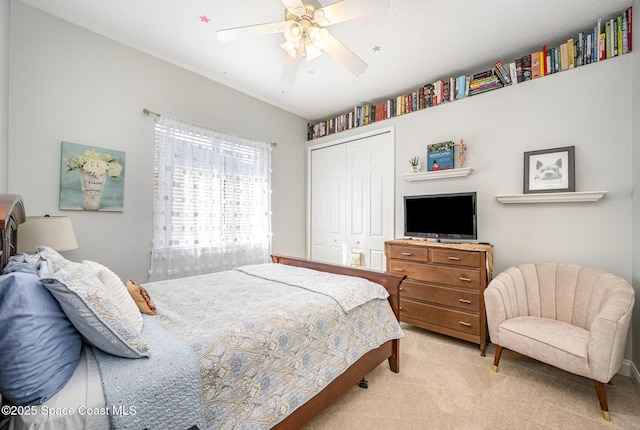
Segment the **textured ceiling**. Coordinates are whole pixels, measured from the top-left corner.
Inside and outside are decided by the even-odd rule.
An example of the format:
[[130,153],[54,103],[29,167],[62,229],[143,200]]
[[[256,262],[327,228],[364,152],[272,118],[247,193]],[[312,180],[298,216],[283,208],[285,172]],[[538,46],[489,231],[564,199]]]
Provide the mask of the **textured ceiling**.
[[[286,53],[279,47],[284,39],[282,34],[274,34],[241,41],[223,42],[216,39],[216,30],[283,20],[284,4],[279,0],[19,0],[26,4],[265,101],[312,121],[332,117],[364,102],[378,102],[415,89],[420,85],[461,74],[482,71],[498,61],[509,62],[525,54],[539,50],[544,45],[554,47],[583,31],[590,31],[599,18],[608,19],[631,6],[631,0],[390,0],[387,11],[326,27],[330,33],[368,63],[368,69],[359,77],[353,76],[328,55],[300,64],[295,82],[287,87],[281,84],[280,79]],[[307,1],[318,6],[327,6],[335,1]]]

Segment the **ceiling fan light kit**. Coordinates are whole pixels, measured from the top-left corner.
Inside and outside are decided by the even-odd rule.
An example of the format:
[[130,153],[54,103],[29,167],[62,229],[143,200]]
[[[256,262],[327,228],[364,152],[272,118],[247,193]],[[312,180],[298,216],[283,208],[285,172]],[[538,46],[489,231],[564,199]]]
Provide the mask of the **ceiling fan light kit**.
[[293,83],[299,61],[304,57],[309,61],[317,58],[325,52],[357,77],[366,70],[367,64],[338,40],[331,36],[325,26],[331,25],[363,16],[367,14],[381,12],[388,7],[388,0],[342,0],[322,8],[316,9],[313,5],[303,4],[301,0],[282,0],[285,6],[285,20],[281,22],[275,22],[220,30],[216,31],[218,39],[224,41],[236,40],[257,35],[264,35],[276,33],[283,33],[285,41],[281,46],[287,54],[282,75],[282,83],[287,84]]
[[280,46],[294,59],[298,57],[298,50],[301,50],[301,55],[310,61],[316,58],[322,54],[321,50],[326,46],[328,39],[328,31],[324,28],[317,24],[314,18],[316,10],[312,5],[305,5],[304,11],[300,16],[293,13],[287,8],[285,12],[285,22],[282,31],[287,41]]

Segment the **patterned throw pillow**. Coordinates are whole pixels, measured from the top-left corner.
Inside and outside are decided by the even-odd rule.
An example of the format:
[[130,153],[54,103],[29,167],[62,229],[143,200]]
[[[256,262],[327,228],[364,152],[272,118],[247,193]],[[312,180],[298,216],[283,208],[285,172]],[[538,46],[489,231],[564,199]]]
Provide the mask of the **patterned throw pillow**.
[[156,309],[155,304],[148,293],[147,290],[134,281],[128,279],[127,284],[128,290],[141,312],[147,314],[152,315],[156,315]]
[[138,358],[150,355],[150,346],[136,331],[135,327],[126,319],[123,312],[113,299],[110,293],[98,278],[88,267],[82,264],[71,262],[42,280],[43,283],[56,299],[69,319],[83,336],[88,343],[110,354],[128,358]]

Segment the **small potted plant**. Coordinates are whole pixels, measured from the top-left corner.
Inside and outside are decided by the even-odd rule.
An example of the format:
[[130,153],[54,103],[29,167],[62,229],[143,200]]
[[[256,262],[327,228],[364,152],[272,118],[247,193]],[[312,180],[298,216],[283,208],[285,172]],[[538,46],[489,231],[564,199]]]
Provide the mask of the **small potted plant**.
[[420,158],[419,156],[415,156],[411,158],[410,157],[409,162],[411,166],[411,172],[414,173],[418,173],[420,169]]

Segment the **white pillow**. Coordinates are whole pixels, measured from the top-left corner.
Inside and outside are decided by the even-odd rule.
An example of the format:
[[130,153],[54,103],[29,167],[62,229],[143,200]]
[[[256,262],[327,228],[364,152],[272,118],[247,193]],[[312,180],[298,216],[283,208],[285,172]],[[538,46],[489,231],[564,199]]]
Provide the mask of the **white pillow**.
[[131,325],[135,330],[137,335],[141,333],[143,326],[142,314],[120,278],[115,273],[105,266],[99,263],[87,260],[83,260],[83,264],[89,268],[98,278],[111,294],[115,302]]
[[127,358],[149,357],[150,353],[150,346],[135,330],[115,301],[112,295],[87,265],[71,262],[65,266],[41,281],[59,303],[63,311],[75,327],[83,336],[86,342],[108,353]]

